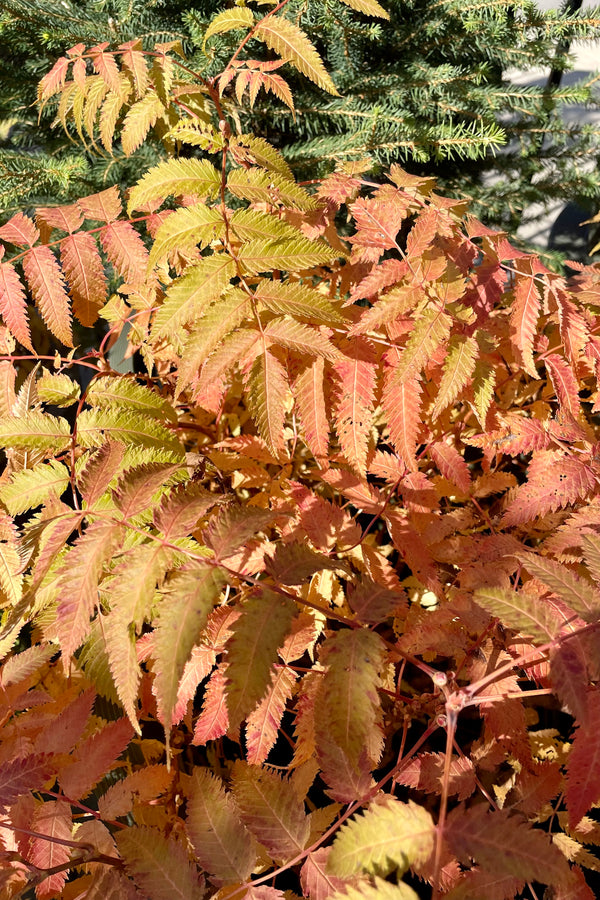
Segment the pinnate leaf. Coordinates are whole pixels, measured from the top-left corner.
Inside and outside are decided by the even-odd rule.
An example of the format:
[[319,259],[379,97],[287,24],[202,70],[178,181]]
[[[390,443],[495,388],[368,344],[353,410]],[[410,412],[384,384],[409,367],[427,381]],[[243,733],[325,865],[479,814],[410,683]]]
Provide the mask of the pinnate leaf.
[[571,608],[587,621],[595,621],[600,615],[600,591],[588,580],[577,576],[575,572],[563,564],[549,558],[528,552],[522,552],[516,554],[527,570],[561,598]]
[[165,765],[150,765],[136,771],[114,784],[103,794],[98,799],[98,809],[103,819],[113,819],[119,816],[126,816],[133,808],[134,803],[152,800],[165,793],[173,780],[174,773],[168,771]]
[[292,669],[283,666],[275,669],[272,673],[271,684],[266,694],[252,713],[247,717],[246,732],[247,761],[254,765],[260,765],[265,762],[279,735],[279,729],[281,721],[287,702],[291,699],[296,681],[296,676]]
[[334,413],[336,430],[343,454],[355,471],[362,475],[366,475],[366,463],[373,419],[377,372],[377,357],[373,347],[366,338],[358,337],[342,346],[343,356],[333,365],[336,379]]
[[242,821],[231,793],[226,792],[221,781],[209,770],[195,767],[187,793],[188,800],[187,809],[186,830],[200,865],[220,882],[240,882],[248,879],[256,863],[256,851],[254,839]]
[[[412,888],[402,882],[394,884],[375,877],[373,881],[366,881],[355,885],[345,885],[343,889],[329,895],[330,900],[418,900],[418,896]],[[341,2],[348,2],[348,0],[341,0]]]
[[161,202],[169,196],[192,194],[201,198],[207,197],[214,198],[219,190],[220,176],[214,166],[206,159],[182,159],[165,160],[149,170],[130,192],[128,207],[129,213],[144,206],[148,203]]
[[[59,868],[69,861],[72,851],[70,847],[59,843],[53,839],[72,841],[72,819],[70,805],[63,801],[47,800],[36,809],[31,825],[32,829],[45,837],[38,836],[33,838],[28,856],[30,862],[40,870],[49,870],[55,867]],[[62,890],[68,874],[68,868],[49,875],[36,885],[36,897],[40,900],[53,897]]]
[[[510,504],[505,511],[502,522],[505,526],[526,524],[535,518],[557,510],[584,497],[594,489],[596,483],[593,470],[578,458],[565,456],[558,458],[549,458],[547,463],[537,466],[533,478],[530,465],[529,480],[518,488]],[[543,451],[539,451],[538,458],[541,462]]]
[[[325,667],[325,672],[321,679],[316,701],[319,711],[319,718],[315,725],[319,761],[323,769],[325,782],[330,783],[336,774],[330,762],[340,754],[346,757],[351,767],[362,770],[365,765],[373,767],[379,760],[383,743],[381,727],[381,709],[377,690],[380,685],[380,671],[383,664],[383,645],[378,634],[363,628],[338,630],[328,638],[321,650],[320,661]],[[342,799],[337,791],[334,798]]]
[[182,447],[177,438],[156,420],[141,413],[119,410],[113,411],[106,409],[83,410],[78,419],[78,436],[83,446],[88,448],[99,447],[108,439],[121,442],[127,445],[154,448],[171,453],[177,458],[182,458]]
[[153,638],[153,644],[156,657],[155,687],[160,718],[169,732],[172,714],[176,703],[178,686],[186,663],[217,600],[224,584],[224,577],[216,567],[199,563],[190,563],[183,569],[178,570],[168,584],[159,608],[158,619]]
[[400,385],[418,376],[435,351],[446,339],[449,333],[451,325],[451,319],[447,314],[434,307],[430,307],[424,311],[415,324],[405,347],[395,368],[394,378]]
[[88,508],[93,507],[97,500],[104,494],[112,480],[119,470],[125,451],[124,445],[116,441],[107,441],[88,456],[84,466],[78,477],[78,488],[83,499],[87,504]]
[[356,10],[370,16],[381,18],[389,20],[390,16],[382,6],[375,0],[339,0],[341,2],[355,10]]
[[23,269],[29,287],[35,299],[41,315],[51,332],[65,345],[73,346],[70,305],[63,274],[54,255],[48,246],[40,245],[28,251],[23,258]]
[[4,761],[0,770],[0,810],[4,810],[15,802],[18,797],[32,790],[39,790],[53,773],[52,759],[49,755],[39,753]]
[[24,289],[17,272],[9,262],[0,262],[0,315],[15,338],[25,347],[33,352],[30,330],[27,315],[27,303]]
[[126,115],[121,128],[121,145],[125,156],[131,156],[144,142],[151,127],[155,125],[158,118],[164,115],[166,111],[164,105],[156,92],[150,90],[147,94],[131,106]]
[[39,464],[30,469],[25,469],[20,472],[13,473],[11,480],[0,487],[0,499],[6,506],[12,515],[23,513],[45,502],[52,496],[59,497],[66,489],[69,483],[69,473],[64,464],[53,459],[47,462]]
[[533,345],[540,308],[540,298],[538,288],[531,271],[531,266],[528,266],[530,272],[516,277],[514,291],[515,295],[511,310],[511,338],[517,352],[520,363],[528,374],[534,378],[538,377],[533,357]]
[[62,267],[67,281],[69,292],[73,302],[73,313],[84,326],[92,326],[97,320],[99,311],[106,301],[107,283],[103,265],[93,236],[85,231],[69,235],[61,241],[60,250]]
[[334,875],[345,879],[361,873],[384,876],[397,869],[401,874],[414,864],[425,863],[431,855],[434,845],[435,826],[430,814],[424,809],[411,801],[403,803],[390,796],[385,796],[378,802],[372,802],[363,814],[355,816],[341,827],[335,839],[328,860],[328,870]]
[[85,797],[99,781],[103,779],[108,771],[128,745],[133,735],[131,723],[124,717],[108,723],[99,731],[87,738],[78,745],[74,760],[63,768],[60,775],[60,784],[66,796],[72,799]]
[[279,514],[273,511],[234,504],[219,510],[212,516],[209,524],[205,530],[203,536],[205,542],[213,551],[217,560],[224,560],[233,555],[252,537],[270,525],[277,519]]
[[290,630],[296,607],[291,599],[265,589],[257,596],[251,597],[244,605],[242,614],[232,626],[232,636],[227,644],[227,701],[229,716],[230,730],[234,733],[241,723],[252,711],[268,691],[274,665],[277,660],[277,653]]
[[567,774],[566,802],[569,815],[569,827],[575,828],[590,807],[600,799],[600,743],[597,738],[600,721],[600,693],[596,690],[591,690],[587,697],[588,718],[586,724],[580,723],[577,727],[568,759]]
[[538,881],[545,884],[559,885],[568,881],[570,876],[569,866],[559,849],[553,845],[543,831],[531,827],[526,820],[505,810],[490,811],[485,803],[468,809],[459,806],[449,814],[444,832],[444,836],[450,847],[460,860],[466,863],[473,859],[488,871],[500,876],[513,876],[528,881]]
[[262,41],[285,61],[290,63],[324,90],[333,95],[338,95],[336,87],[328,74],[318,53],[313,45],[302,30],[295,24],[285,19],[273,16],[260,21],[254,29],[253,36]]
[[229,255],[216,253],[211,256],[205,256],[195,265],[188,267],[184,275],[170,284],[166,292],[165,300],[155,316],[151,333],[152,341],[170,337],[176,329],[202,315],[207,307],[221,295],[236,272],[235,263]]
[[533,636],[538,642],[545,643],[553,639],[558,629],[557,621],[546,604],[533,596],[499,587],[486,587],[476,591],[474,597],[475,601],[494,616],[497,616],[504,625]]
[[62,567],[56,625],[63,654],[63,663],[67,671],[70,664],[70,657],[81,644],[87,635],[91,618],[98,602],[98,586],[104,566],[111,558],[122,537],[122,526],[118,523],[99,521],[91,524],[72,547]]
[[284,425],[286,413],[286,404],[289,392],[289,385],[286,370],[277,357],[267,349],[257,356],[253,365],[248,383],[248,404],[261,436],[276,457],[285,452]]
[[103,408],[121,407],[126,410],[134,410],[155,418],[173,422],[177,421],[177,415],[173,406],[169,400],[163,397],[156,391],[125,376],[102,376],[95,379],[88,388],[87,397],[91,405]]
[[239,761],[233,766],[232,781],[232,789],[243,820],[247,827],[276,860],[284,860],[297,854],[304,849],[309,836],[309,820],[305,813],[303,798],[297,796],[292,784],[270,769],[253,767]]
[[191,207],[179,209],[169,215],[158,229],[148,262],[149,269],[164,261],[171,251],[176,249],[184,252],[189,251],[197,245],[206,246],[213,240],[223,236],[225,226],[222,213],[219,209],[205,206],[202,202]]
[[232,170],[227,179],[227,189],[237,197],[254,202],[267,202],[273,204],[280,203],[293,209],[309,211],[316,207],[316,203],[313,197],[302,187],[288,177],[256,167],[248,169],[241,168]]
[[166,837],[162,830],[145,826],[132,826],[116,833],[115,838],[119,852],[124,860],[126,871],[149,900],[201,900],[204,894],[199,882],[199,875],[182,844],[173,837]]
[[61,417],[39,412],[30,412],[24,416],[8,416],[0,417],[0,440],[5,448],[11,447],[44,451],[52,450],[56,454],[66,449],[70,441],[70,430],[67,420]]
[[447,354],[439,390],[431,414],[433,419],[437,418],[444,409],[453,404],[465,386],[472,374],[474,369],[478,350],[477,342],[474,337],[459,335],[453,335],[449,341]]
[[216,34],[225,33],[232,30],[244,28],[251,28],[254,23],[254,16],[250,8],[237,6],[224,11],[213,17],[204,35],[203,44],[203,49],[209,39]]

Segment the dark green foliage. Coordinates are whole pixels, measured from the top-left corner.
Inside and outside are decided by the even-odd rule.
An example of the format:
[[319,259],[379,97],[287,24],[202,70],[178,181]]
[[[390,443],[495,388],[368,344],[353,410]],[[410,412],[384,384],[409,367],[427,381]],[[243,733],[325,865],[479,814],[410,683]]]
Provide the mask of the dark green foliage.
[[[238,114],[242,130],[263,136],[284,151],[299,178],[331,172],[336,160],[371,156],[375,174],[396,161],[415,173],[437,175],[443,190],[471,195],[486,222],[515,231],[525,206],[555,198],[574,199],[594,212],[600,202],[600,176],[595,162],[600,148],[600,128],[586,125],[565,125],[561,115],[563,105],[594,103],[592,79],[555,88],[518,86],[510,82],[510,70],[527,70],[542,66],[558,71],[569,68],[568,46],[572,40],[589,41],[600,36],[600,8],[569,12],[542,12],[529,0],[479,2],[412,0],[383,0],[390,22],[363,16],[333,0],[293,1],[285,13],[294,22],[301,10],[304,29],[322,53],[341,96],[331,97],[288,67],[283,71],[296,96],[297,117],[270,94],[261,93],[252,111],[246,102]],[[77,0],[0,0],[0,35],[7,50],[0,65],[0,163],[3,169],[2,206],[11,209],[28,198],[39,203],[47,194],[63,200],[110,184],[128,182],[163,149],[150,141],[129,161],[119,153],[103,159],[75,150],[59,129],[51,129],[52,109],[48,107],[38,127],[33,107],[36,83],[60,53],[81,40],[88,45],[108,40],[112,47],[141,34],[147,50],[160,41],[181,39],[190,67],[208,77],[221,71],[240,39],[240,31],[214,36],[203,50],[205,26],[218,10],[234,6],[231,2],[164,0],[98,0],[92,4]],[[269,58],[269,51],[258,41],[249,42],[255,58]],[[231,86],[225,98],[236,104]]]

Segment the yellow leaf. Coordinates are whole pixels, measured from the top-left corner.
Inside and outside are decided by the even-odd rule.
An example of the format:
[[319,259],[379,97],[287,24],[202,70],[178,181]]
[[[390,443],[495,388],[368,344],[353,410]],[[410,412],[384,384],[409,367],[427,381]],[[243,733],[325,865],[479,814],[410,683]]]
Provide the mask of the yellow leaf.
[[204,36],[203,49],[204,49],[208,40],[216,34],[224,33],[232,30],[244,28],[251,28],[254,24],[254,17],[252,11],[247,7],[241,7],[237,6],[219,14],[211,21],[207,30]]
[[381,7],[377,0],[341,0],[339,1],[352,8],[367,15],[382,18],[389,20],[390,16],[383,7]]

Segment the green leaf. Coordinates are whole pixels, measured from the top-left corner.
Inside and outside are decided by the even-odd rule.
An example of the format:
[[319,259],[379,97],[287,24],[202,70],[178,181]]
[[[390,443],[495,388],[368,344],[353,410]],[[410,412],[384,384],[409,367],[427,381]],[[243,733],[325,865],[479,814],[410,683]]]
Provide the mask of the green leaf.
[[281,204],[288,207],[305,211],[311,211],[317,207],[316,199],[294,181],[275,172],[269,172],[257,167],[253,167],[249,169],[235,169],[230,172],[227,181],[227,188],[237,197],[253,202],[267,202],[273,204]]
[[51,451],[55,454],[62,452],[69,446],[71,438],[69,425],[66,419],[41,412],[30,412],[22,416],[8,416],[0,417],[0,442],[4,448],[28,449],[43,451]]
[[554,560],[531,553],[517,551],[514,555],[518,558],[528,572],[544,584],[585,620],[589,622],[596,621],[600,616],[600,591],[587,579],[579,577],[568,567]]
[[127,412],[123,410],[96,409],[83,411],[78,418],[78,437],[82,446],[89,448],[101,446],[108,438],[135,447],[140,446],[167,450],[175,455],[176,459],[183,459],[183,447],[174,435],[156,420],[137,412]]
[[10,481],[2,485],[0,489],[0,499],[13,516],[24,512],[46,502],[52,497],[59,497],[69,485],[70,477],[68,469],[61,463],[55,460],[50,460],[46,463],[38,464],[31,469],[27,469],[12,474]]
[[183,158],[167,160],[150,169],[144,176],[131,190],[128,205],[128,214],[148,203],[162,202],[169,196],[192,194],[200,198],[214,198],[218,193],[220,185],[220,175],[212,164],[207,159],[188,159]]
[[161,829],[134,826],[115,832],[115,839],[120,854],[124,861],[127,873],[149,900],[201,900],[204,893],[199,884],[199,874],[190,860],[184,846],[172,837],[166,837]]
[[203,45],[203,50],[208,40],[216,34],[225,33],[232,30],[244,28],[249,29],[254,25],[254,16],[251,10],[247,7],[236,6],[236,7],[221,12],[212,19],[204,36]]
[[338,92],[333,82],[328,74],[318,53],[306,35],[299,27],[288,20],[278,17],[272,16],[258,23],[252,35],[262,41],[285,61],[290,63],[297,69],[324,90],[333,95],[338,96]]
[[214,240],[223,236],[225,232],[225,225],[221,211],[217,208],[208,207],[201,202],[191,207],[179,209],[172,213],[159,227],[155,236],[154,243],[149,255],[148,270],[151,271],[154,266],[164,261],[171,251],[178,250],[185,252],[192,250],[196,246],[206,246]]
[[232,626],[232,635],[227,644],[227,702],[231,733],[236,730],[265,694],[270,685],[272,668],[277,660],[277,653],[290,630],[296,607],[292,600],[265,589],[259,596],[252,597],[242,606],[242,613]]
[[272,770],[251,766],[244,762],[239,761],[234,764],[232,775],[232,788],[244,822],[260,842],[276,860],[285,860],[296,855],[304,849],[310,834],[310,823],[304,809],[304,799],[296,794],[293,784]]
[[328,900],[419,900],[418,896],[412,888],[401,882],[395,885],[376,877],[373,883],[366,881],[360,882],[355,886],[347,884],[342,891],[337,891],[329,896]]
[[193,562],[176,572],[165,587],[158,611],[158,617],[153,638],[153,646],[156,654],[155,685],[159,714],[168,735],[170,730],[172,714],[177,698],[178,685],[194,645],[198,642],[200,635],[225,583],[224,575],[212,565]]
[[388,795],[376,802],[371,803],[363,814],[355,816],[340,829],[334,841],[327,865],[329,871],[338,877],[349,878],[360,873],[385,876],[395,870],[402,874],[412,865],[426,863],[434,850],[435,826],[430,813],[412,801],[403,803]]
[[559,624],[546,604],[536,597],[499,587],[488,587],[477,590],[474,595],[474,600],[492,615],[498,617],[504,625],[530,635],[541,643],[552,641],[559,629]]
[[181,356],[176,389],[178,394],[192,381],[210,355],[221,343],[224,338],[240,326],[251,309],[249,294],[238,288],[232,288],[223,298],[213,303],[199,320],[190,334]]
[[478,348],[478,344],[474,337],[462,335],[453,335],[450,339],[448,345],[448,352],[445,360],[443,373],[435,403],[431,413],[432,419],[437,418],[443,410],[452,405],[469,380],[474,370]]
[[93,381],[88,389],[86,398],[89,404],[96,407],[112,409],[116,406],[128,410],[144,413],[149,416],[171,422],[177,422],[177,414],[172,404],[155,391],[148,387],[140,384],[130,377],[124,376],[101,376]]
[[43,402],[62,407],[70,406],[78,400],[80,396],[80,387],[76,382],[63,373],[55,373],[45,372],[36,384],[39,399]]
[[266,280],[261,280],[254,289],[254,295],[266,308],[275,314],[307,319],[316,324],[340,324],[344,321],[342,316],[327,297],[317,290],[299,282],[286,282]]
[[248,134],[243,134],[230,139],[230,146],[236,158],[242,156],[258,166],[273,172],[276,172],[293,181],[293,173],[282,154],[264,139]]
[[393,376],[397,382],[402,383],[409,381],[420,373],[435,351],[448,336],[452,323],[451,317],[433,306],[425,309],[414,325]]
[[263,329],[263,334],[275,344],[293,351],[303,358],[307,356],[321,356],[331,361],[337,360],[339,353],[322,332],[314,328],[299,322],[289,316],[282,316],[271,320]]
[[235,211],[231,217],[230,227],[232,233],[241,241],[259,240],[304,239],[305,237],[301,231],[275,215],[249,208],[244,208]]
[[383,744],[383,735],[381,729],[381,708],[378,693],[384,656],[384,646],[378,634],[365,628],[357,629],[342,629],[332,634],[323,645],[319,658],[325,669],[318,692],[319,721],[316,725],[316,737],[327,779],[329,767],[327,763],[329,746],[333,746],[341,751],[355,768],[359,768],[363,758],[373,767],[379,760]]
[[209,873],[223,883],[247,881],[256,865],[256,847],[252,836],[243,823],[230,793],[226,792],[220,779],[207,769],[195,766],[188,791],[186,831],[194,849],[198,863]]
[[261,436],[275,456],[286,452],[285,436],[283,432],[286,414],[286,403],[289,391],[289,384],[286,370],[277,357],[267,350],[257,356],[253,364],[248,382],[247,404]]
[[291,271],[296,271],[312,268],[333,260],[336,254],[323,243],[313,241],[304,237],[300,239],[288,239],[271,241],[267,240],[254,240],[242,245],[237,258],[253,275],[271,271],[276,268]]
[[496,372],[494,367],[489,363],[482,360],[478,360],[474,368],[473,379],[473,390],[475,411],[481,427],[484,431],[486,428],[487,415],[493,399],[496,380]]
[[235,263],[231,257],[222,253],[216,253],[211,256],[203,257],[198,264],[188,267],[184,275],[171,283],[167,289],[165,299],[155,316],[150,337],[151,341],[171,337],[181,326],[186,325],[202,314],[209,305],[220,296],[236,273]]

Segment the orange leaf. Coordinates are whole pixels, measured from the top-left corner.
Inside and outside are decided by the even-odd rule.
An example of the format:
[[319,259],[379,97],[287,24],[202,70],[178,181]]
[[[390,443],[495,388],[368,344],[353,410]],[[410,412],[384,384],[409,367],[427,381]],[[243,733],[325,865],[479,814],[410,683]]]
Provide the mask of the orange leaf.
[[23,258],[23,268],[28,285],[35,299],[43,319],[52,333],[67,346],[73,346],[70,305],[63,274],[54,255],[48,246],[42,245],[28,251]]

